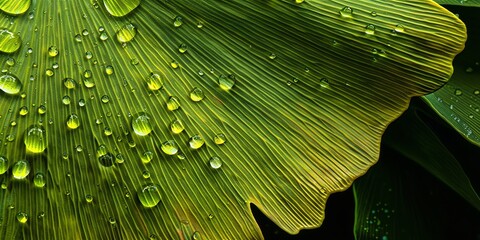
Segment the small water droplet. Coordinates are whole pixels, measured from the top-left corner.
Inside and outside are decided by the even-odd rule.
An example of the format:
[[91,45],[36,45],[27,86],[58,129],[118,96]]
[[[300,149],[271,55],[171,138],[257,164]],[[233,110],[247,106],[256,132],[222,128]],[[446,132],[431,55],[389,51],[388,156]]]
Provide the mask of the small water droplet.
[[46,182],[45,175],[43,173],[39,172],[35,174],[34,179],[34,183],[35,187],[42,188],[45,186]]
[[8,169],[9,165],[8,167],[8,159],[6,157],[2,156],[0,156],[0,175],[4,174]]
[[461,96],[463,93],[463,91],[459,89],[455,89],[454,95],[455,94],[457,96]]
[[78,116],[79,115],[74,114],[70,114],[67,119],[67,121],[66,123],[68,128],[71,129],[77,129],[80,125],[80,120]]
[[376,17],[377,16],[377,12],[376,11],[372,11],[371,14],[371,16]]
[[403,25],[401,24],[397,24],[394,29],[395,32],[399,33],[404,32],[405,29]]
[[235,75],[231,74],[231,75],[227,77],[223,74],[218,77],[218,83],[221,89],[228,91],[232,89],[235,85],[236,81],[236,79]]
[[71,78],[65,78],[64,81],[64,86],[68,89],[73,89],[75,88],[77,84],[75,80]]
[[102,32],[99,37],[101,39],[99,40],[105,41],[109,38],[107,33],[106,32]]
[[113,166],[113,165],[115,162],[115,157],[112,153],[108,152],[107,153],[103,155],[98,158],[99,162],[102,166],[109,167]]
[[159,186],[154,184],[147,184],[140,188],[137,194],[140,201],[143,206],[147,208],[150,208],[154,207],[160,203],[162,197]]
[[170,96],[168,100],[167,101],[166,106],[167,104],[167,108],[169,111],[173,111],[176,110],[180,108],[180,103],[178,99],[179,98],[173,97],[175,96]]
[[177,145],[174,140],[170,140],[165,142],[164,142],[161,147],[161,148],[163,152],[169,155],[175,155],[178,151],[179,150]]
[[182,132],[185,128],[182,121],[177,119],[173,121],[172,121],[170,125],[170,127],[171,131],[175,134],[178,134]]
[[174,27],[178,27],[182,26],[183,22],[183,21],[182,17],[178,16],[174,19]]
[[149,151],[145,151],[142,156],[141,159],[143,163],[149,163],[153,158],[153,152]]
[[85,194],[85,199],[87,203],[89,203],[93,202],[93,196],[89,194],[87,194],[86,196]]
[[226,141],[226,136],[222,133],[218,133],[220,134],[215,135],[213,139],[215,143],[215,144],[220,145],[225,143]]
[[114,73],[114,69],[113,66],[109,65],[108,64],[105,68],[105,73],[108,75],[112,75]]
[[62,103],[65,105],[69,105],[71,102],[71,100],[69,96],[67,95],[62,98]]
[[163,81],[162,79],[166,77],[161,73],[159,72],[151,72],[149,76],[148,76],[146,80],[148,88],[153,91],[155,91],[161,89],[163,86]]
[[45,114],[47,110],[47,109],[45,105],[40,105],[37,110],[37,112],[41,115]]
[[120,29],[117,33],[117,38],[118,42],[122,43],[126,43],[131,41],[132,40],[133,40],[137,33],[136,27],[133,24],[129,23],[131,24],[127,24]]
[[147,179],[150,178],[150,172],[147,170],[143,171],[142,174],[143,178]]
[[109,127],[105,127],[104,130],[104,135],[107,136],[111,136],[112,135],[112,131]]
[[330,88],[330,85],[328,79],[324,78],[323,77],[320,81],[320,85],[321,87],[326,89]]
[[82,30],[82,35],[85,36],[89,35],[89,31],[87,29],[83,29],[85,30]]
[[19,223],[25,224],[28,220],[28,214],[23,212],[19,212],[18,214],[17,212],[16,218]]
[[18,179],[25,179],[28,175],[30,172],[30,165],[28,161],[24,160],[20,160],[13,164],[12,169],[12,174],[13,178]]
[[198,149],[202,147],[204,145],[205,141],[201,136],[197,134],[197,135],[192,136],[189,140],[188,144],[190,148],[194,149]]
[[109,98],[107,95],[103,95],[101,98],[102,103],[108,103],[110,99]]
[[51,57],[56,57],[59,53],[59,51],[57,47],[55,46],[50,46],[48,49],[48,55]]
[[375,33],[375,26],[371,24],[370,24],[368,25],[367,25],[365,29],[365,33],[369,35],[374,35]]
[[78,42],[82,42],[82,38],[81,34],[76,34],[74,37],[75,41]]
[[214,156],[210,158],[209,163],[211,168],[214,169],[219,169],[222,165],[223,164],[221,159],[219,157],[215,156]]
[[476,89],[475,89],[473,93],[475,94],[473,95],[480,95],[480,90]]
[[153,129],[152,125],[150,121],[150,116],[143,112],[140,112],[135,115],[132,121],[131,125],[135,133],[140,136],[145,136],[151,133]]
[[179,46],[178,51],[183,54],[184,53],[188,50],[188,46],[185,44],[183,43]]
[[88,61],[89,60],[93,58],[93,53],[89,51],[85,52],[85,57]]
[[353,10],[351,7],[347,6],[346,6],[339,11],[341,12],[339,12],[341,17],[346,18],[352,18]]
[[50,69],[46,69],[45,72],[46,76],[50,77],[54,75],[54,71],[53,70],[49,68]]
[[202,90],[199,88],[195,87],[195,89],[194,87],[190,93],[190,99],[195,102],[199,102],[199,101],[203,100],[203,99],[205,96],[203,90]]
[[38,125],[32,125],[25,131],[24,142],[26,146],[27,151],[34,153],[40,153],[44,151],[47,147],[47,142],[46,133],[43,127],[42,127]]
[[22,106],[19,111],[19,115],[23,116],[27,115],[29,111],[28,112],[28,107],[26,106]]
[[179,67],[178,63],[177,63],[174,59],[170,64],[172,68],[174,68],[175,69]]

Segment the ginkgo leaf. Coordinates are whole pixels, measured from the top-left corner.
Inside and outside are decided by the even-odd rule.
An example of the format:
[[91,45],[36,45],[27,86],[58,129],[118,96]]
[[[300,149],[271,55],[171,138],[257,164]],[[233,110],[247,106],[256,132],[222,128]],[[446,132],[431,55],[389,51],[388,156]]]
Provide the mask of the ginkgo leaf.
[[[33,1],[30,14],[0,19],[0,25],[20,35],[23,44],[15,54],[5,55],[5,74],[0,83],[2,91],[0,105],[3,142],[0,152],[8,161],[9,170],[3,174],[3,189],[0,196],[2,221],[1,236],[5,238],[86,239],[144,239],[148,237],[164,239],[261,239],[262,235],[248,206],[252,203],[283,229],[293,234],[301,229],[319,227],[323,219],[325,202],[329,194],[345,189],[377,161],[382,131],[407,107],[409,99],[438,89],[452,74],[452,58],[462,49],[466,37],[463,23],[452,14],[431,1],[308,1],[301,3],[290,1],[180,1],[143,1],[129,14],[123,9],[107,9],[101,3],[85,1]],[[115,5],[120,1],[103,1]]]
[[471,9],[465,9],[460,16],[467,24],[469,35],[465,50],[455,58],[454,65],[455,70],[451,79],[444,87],[437,91],[424,97],[425,101],[441,116],[461,134],[474,144],[480,147],[480,51],[480,24],[479,9],[473,8]]

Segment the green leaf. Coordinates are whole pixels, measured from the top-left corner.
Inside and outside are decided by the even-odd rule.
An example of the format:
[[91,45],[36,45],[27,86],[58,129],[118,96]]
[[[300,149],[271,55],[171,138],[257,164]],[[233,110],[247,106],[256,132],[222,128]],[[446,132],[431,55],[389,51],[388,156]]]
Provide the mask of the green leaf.
[[468,40],[466,44],[466,48],[454,61],[454,65],[455,71],[450,81],[443,87],[437,91],[424,97],[424,99],[435,111],[461,134],[470,141],[480,147],[480,56],[480,24],[479,9],[466,9],[461,12],[460,17],[466,22],[469,34]]
[[[437,90],[452,74],[451,60],[462,49],[466,37],[464,25],[452,14],[432,2],[310,1],[299,4],[289,1],[179,1],[144,1],[124,18],[112,18],[131,11],[130,2],[107,9],[87,1],[33,1],[34,16],[0,19],[0,25],[20,34],[23,43],[18,52],[4,56],[6,75],[18,77],[23,85],[7,84],[0,96],[2,145],[0,151],[9,161],[10,170],[2,176],[1,206],[2,226],[0,234],[4,239],[27,238],[63,239],[134,239],[139,238],[188,239],[194,236],[209,239],[262,239],[261,233],[248,206],[252,203],[283,229],[293,234],[304,228],[319,227],[323,219],[325,202],[329,194],[345,189],[377,161],[381,136],[387,125],[402,113],[411,97]],[[25,175],[28,165],[31,170],[25,179],[17,179]],[[8,91],[19,86],[22,91]]]
[[391,132],[384,137],[385,144],[410,159],[417,163],[463,197],[467,201],[478,210],[480,210],[480,198],[473,188],[468,177],[457,160],[443,144],[437,135],[420,116],[425,114],[422,110],[415,108],[404,113],[405,121],[400,121],[396,122],[391,125]]

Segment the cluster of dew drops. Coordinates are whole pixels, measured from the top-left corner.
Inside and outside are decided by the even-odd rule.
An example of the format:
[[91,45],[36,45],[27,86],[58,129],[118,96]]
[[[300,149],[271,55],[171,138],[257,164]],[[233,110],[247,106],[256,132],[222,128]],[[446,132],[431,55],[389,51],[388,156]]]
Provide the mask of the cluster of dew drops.
[[[25,130],[23,138],[25,149],[28,154],[43,154],[49,145],[46,130],[41,123],[37,124],[32,124]],[[0,155],[0,175],[10,172],[14,180],[25,181],[32,170],[28,160],[18,160],[10,166],[9,161],[6,156]],[[162,199],[162,188],[157,184],[150,183],[145,185],[138,189],[137,196],[140,203],[146,208],[152,208],[158,205]],[[22,80],[6,69],[0,77],[0,90],[6,95],[26,97],[26,93],[22,91],[23,87]],[[131,116],[131,131],[141,138],[150,135],[154,129],[152,117],[148,113],[140,112]],[[6,29],[0,29],[0,51],[7,53],[16,52],[22,44],[19,35]],[[93,73],[89,68],[83,71],[81,82],[69,76],[63,78],[60,84],[69,91],[80,87],[95,88]],[[100,167],[110,167],[124,162],[123,156],[119,154],[115,155],[109,152],[104,144],[100,144],[95,151]],[[137,33],[137,26],[129,22],[116,31],[116,40],[124,47],[134,39]],[[146,74],[143,80],[146,87],[150,91],[158,91],[162,90],[166,76],[160,71],[155,71]],[[176,156],[180,159],[185,159],[185,155],[181,152],[177,143],[173,140],[165,140],[160,147],[161,151],[167,155]],[[79,131],[81,120],[81,114],[72,113],[65,117],[65,128],[69,131]],[[218,76],[218,86],[225,91],[229,91],[234,87],[236,82],[235,75],[232,74],[228,76],[222,75]],[[202,135],[196,134],[189,138],[187,145],[189,149],[196,150],[201,148],[207,143]],[[168,127],[173,134],[181,134],[187,128],[182,120],[176,118]],[[181,108],[180,99],[175,96],[169,96],[165,108],[170,111],[175,111]],[[195,87],[190,92],[189,97],[191,102],[200,102],[206,97],[202,89]],[[41,172],[37,172],[33,179],[34,187],[43,189],[46,185],[46,176]],[[207,165],[212,169],[217,170],[221,168],[224,162],[217,156],[211,156]],[[61,57],[62,49],[53,45],[48,47],[47,52],[49,58],[53,59]],[[224,133],[218,133],[211,138],[216,145],[223,145],[227,139]],[[55,62],[51,67],[47,67],[44,72],[46,77],[53,77],[60,66]],[[72,40],[79,43],[91,34],[85,28],[81,33],[75,34]],[[140,160],[145,164],[150,163],[155,156],[151,151],[145,151]],[[98,27],[99,39],[103,41],[109,41],[110,39],[104,27]],[[18,110],[18,117],[24,117],[31,113],[27,106],[21,106]],[[24,212],[19,212],[16,219],[21,223],[27,223],[29,216]],[[173,21],[172,27],[179,28],[184,24],[182,17],[178,16]],[[47,114],[47,109],[44,104],[37,107],[37,114],[42,115]],[[111,75],[115,73],[113,65],[107,65],[104,69],[106,75]],[[67,106],[71,104],[72,100],[69,95],[64,95],[61,100],[63,104]],[[185,53],[188,48],[186,44],[182,44],[177,48],[180,54]],[[6,62],[6,66],[11,67],[15,66],[15,59],[9,57]],[[95,197],[90,194],[85,194],[85,202],[92,203]],[[92,52],[88,51],[84,53],[85,60],[90,60],[94,57]],[[103,134],[107,136],[112,136],[112,130],[105,126]],[[103,95],[100,101],[105,104],[111,100],[108,95]],[[83,107],[87,104],[83,98],[78,101],[78,106]],[[78,152],[84,151],[82,145],[76,145],[74,150]],[[169,66],[174,69],[180,66],[173,60]],[[150,174],[147,170],[141,174],[146,179],[150,178]],[[10,142],[15,140],[15,135],[10,135],[5,138]],[[140,62],[136,59],[132,59],[131,62],[134,66]],[[28,48],[26,54],[31,54],[34,49]],[[3,190],[8,187],[6,183],[2,183]],[[10,125],[14,127],[17,123],[13,120]],[[96,124],[101,124],[101,119],[96,119]],[[27,16],[33,20],[33,12]],[[203,24],[198,22],[197,27],[202,28]],[[29,80],[34,81],[36,77],[30,76]],[[53,119],[49,119],[49,124],[53,124]],[[62,157],[68,159],[68,153]],[[32,67],[37,68],[35,62]],[[109,221],[115,223],[114,219]],[[199,235],[196,231],[194,235]]]

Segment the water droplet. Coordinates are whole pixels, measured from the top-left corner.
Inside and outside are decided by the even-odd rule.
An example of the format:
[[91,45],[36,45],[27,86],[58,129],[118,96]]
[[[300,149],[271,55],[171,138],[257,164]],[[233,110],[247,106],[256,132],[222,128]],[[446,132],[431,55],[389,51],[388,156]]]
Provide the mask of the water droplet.
[[221,159],[219,157],[215,156],[214,156],[210,158],[209,163],[211,168],[214,169],[219,169],[222,165],[223,164]]
[[93,196],[89,194],[87,194],[86,196],[85,194],[85,199],[87,203],[92,203],[93,201]]
[[59,53],[59,51],[57,47],[55,46],[50,46],[48,49],[48,55],[51,57],[56,57]]
[[403,25],[401,24],[397,24],[394,29],[394,31],[399,33],[404,32],[405,29]]
[[114,68],[112,67],[114,66],[108,65],[105,67],[105,71],[107,75],[112,75],[114,72]]
[[276,54],[275,53],[272,53],[269,55],[269,59],[274,60],[276,58]]
[[205,141],[199,134],[195,135],[190,138],[188,143],[190,148],[194,149],[198,149],[204,145]]
[[65,105],[69,105],[71,102],[71,100],[69,96],[67,95],[62,98],[62,103]]
[[77,129],[80,125],[80,120],[78,116],[79,115],[74,114],[70,114],[67,119],[67,121],[66,123],[68,128],[71,129]]
[[28,107],[24,106],[22,106],[19,111],[19,113],[22,117],[23,116],[27,115],[29,111],[28,112]]
[[183,20],[182,17],[178,16],[174,19],[174,27],[179,27],[183,24]]
[[77,84],[75,80],[71,78],[65,78],[64,81],[64,86],[68,89],[73,89],[75,88]]
[[143,171],[142,174],[143,178],[147,179],[150,178],[150,172],[147,170]]
[[131,59],[130,63],[133,65],[138,65],[139,64],[139,60],[136,58],[132,58],[134,59]]
[[164,142],[161,147],[161,148],[163,152],[169,155],[175,155],[178,151],[179,150],[177,145],[174,140],[170,140],[165,142]]
[[59,64],[55,62],[55,63],[52,64],[52,68],[54,69],[58,69],[59,68]]
[[172,68],[174,68],[175,69],[179,67],[178,63],[177,63],[174,59],[170,64]]
[[24,139],[24,143],[26,146],[26,150],[33,153],[40,153],[44,151],[47,147],[47,142],[46,133],[43,127],[42,127],[38,125],[31,125],[25,132]]
[[42,188],[45,186],[46,182],[45,175],[43,173],[39,172],[35,174],[34,179],[34,183],[35,187]]
[[19,212],[18,214],[17,212],[16,218],[19,223],[25,224],[28,220],[28,214],[27,214],[23,212]]
[[183,54],[184,53],[188,50],[188,46],[185,44],[183,43],[179,46],[178,51]]
[[223,74],[218,77],[218,83],[221,89],[227,91],[231,90],[234,86],[236,82],[236,78],[234,74],[230,75],[227,77]]
[[480,95],[480,90],[476,89],[475,89],[473,93],[475,94],[473,95]]
[[30,165],[28,161],[24,160],[20,160],[15,163],[14,164],[12,167],[12,176],[16,179],[25,179],[28,175],[30,172]]
[[0,76],[0,90],[1,90],[7,94],[14,95],[19,93],[22,88],[22,84],[20,80],[14,75],[10,74],[7,74]]
[[112,131],[109,127],[105,127],[104,129],[104,133],[107,137],[108,136],[112,135]]
[[215,135],[213,139],[215,143],[215,144],[220,145],[225,143],[226,141],[226,136],[222,133],[218,133],[220,134]]
[[194,240],[201,240],[201,234],[197,231],[195,231],[192,235],[191,239]]
[[199,101],[203,100],[203,99],[205,96],[203,90],[202,90],[199,88],[195,87],[195,89],[194,87],[190,93],[190,99],[195,102],[199,102]]
[[107,33],[106,32],[102,32],[99,37],[101,39],[99,40],[105,41],[109,38]]
[[150,116],[143,112],[140,112],[139,114],[138,112],[132,121],[131,125],[135,133],[140,136],[145,136],[152,132],[153,128],[151,123],[150,120]]
[[295,0],[296,5],[297,4],[300,4],[304,2],[304,0]]
[[79,99],[78,104],[80,107],[84,107],[86,104],[86,103],[85,99],[81,98],[83,99]]
[[83,29],[85,30],[82,30],[82,35],[85,36],[89,35],[89,31],[87,29]]
[[145,151],[142,156],[141,159],[143,163],[149,163],[153,158],[153,152],[149,151]]
[[8,159],[6,157],[2,156],[0,156],[0,175],[4,174],[8,169],[9,165],[8,167]]
[[47,109],[45,105],[40,105],[37,110],[37,112],[41,115],[45,114],[47,110]]
[[110,217],[109,219],[109,223],[112,224],[116,224],[116,219],[114,217]]
[[54,71],[51,69],[46,69],[45,72],[46,76],[50,77],[54,75]]
[[154,184],[147,184],[140,188],[138,192],[138,197],[140,201],[143,206],[149,208],[154,207],[160,203],[162,197],[159,186]]
[[153,91],[161,89],[163,86],[163,80],[164,76],[162,73],[158,72],[152,72],[147,78],[146,80],[148,88]]
[[6,64],[7,66],[12,67],[14,66],[16,62],[14,58],[9,57],[8,59],[7,57]]
[[92,78],[85,78],[83,82],[84,86],[87,88],[91,88],[95,87],[95,83]]
[[454,95],[455,94],[457,96],[461,96],[463,94],[462,90],[458,89],[455,89]]
[[[22,43],[22,42],[19,35],[10,31],[6,29],[0,29],[0,52],[8,53],[12,53],[17,51],[20,47]],[[17,4],[12,4],[15,5]]]
[[136,36],[137,32],[136,28],[133,24],[129,23],[131,24],[127,24],[120,29],[117,33],[117,38],[118,42],[122,43],[126,43],[131,41]]
[[107,95],[103,95],[101,98],[102,103],[108,103],[110,99],[109,98]]
[[9,134],[6,136],[6,140],[9,142],[13,142],[15,139],[15,134]]
[[327,79],[326,78],[322,78],[320,81],[320,85],[322,88],[326,88],[326,89],[330,88],[330,85]]
[[81,34],[76,34],[74,37],[75,41],[78,42],[82,42],[82,38]]
[[108,152],[107,153],[99,157],[98,159],[101,165],[105,166],[106,167],[112,167],[115,162],[115,157],[112,153]]
[[366,34],[371,35],[375,34],[375,26],[371,24],[370,24],[366,26],[365,31]]
[[89,51],[85,52],[85,57],[88,61],[89,60],[93,58],[93,53]]
[[371,14],[371,16],[376,17],[377,16],[377,12],[376,11],[372,11]]
[[173,121],[172,121],[170,125],[170,127],[171,131],[175,134],[178,134],[182,132],[185,128],[182,121],[177,119]]
[[340,10],[340,16],[344,18],[352,18],[353,10],[351,7],[346,6]]
[[167,108],[169,111],[173,111],[176,110],[180,108],[180,103],[178,99],[179,98],[173,97],[175,96],[170,96],[168,100],[167,101],[166,106],[167,104]]

